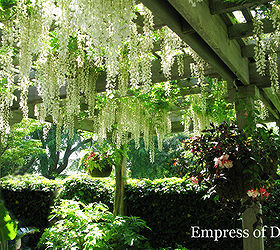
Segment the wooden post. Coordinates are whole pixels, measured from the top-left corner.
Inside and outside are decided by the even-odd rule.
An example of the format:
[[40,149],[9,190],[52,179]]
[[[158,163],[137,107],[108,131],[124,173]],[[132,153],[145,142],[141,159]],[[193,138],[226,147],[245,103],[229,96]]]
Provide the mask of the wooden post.
[[[236,116],[239,129],[243,129],[249,126],[255,126],[254,121],[253,112],[254,106],[253,97],[259,93],[257,87],[253,92],[251,87],[242,87],[238,89],[239,94],[238,97],[235,101]],[[258,202],[258,205],[254,204],[247,208],[242,215],[242,224],[243,230],[249,230],[249,238],[243,238],[243,250],[264,250],[264,239],[258,235],[254,236],[253,232],[254,232],[253,224],[257,221],[257,215],[261,213],[261,206]],[[244,199],[243,203],[246,201]]]
[[124,187],[126,183],[126,170],[127,160],[125,156],[122,156],[122,160],[121,164],[116,164],[115,169],[115,186],[114,205],[114,213],[113,211],[114,216],[123,215],[125,215],[125,211],[124,194]]

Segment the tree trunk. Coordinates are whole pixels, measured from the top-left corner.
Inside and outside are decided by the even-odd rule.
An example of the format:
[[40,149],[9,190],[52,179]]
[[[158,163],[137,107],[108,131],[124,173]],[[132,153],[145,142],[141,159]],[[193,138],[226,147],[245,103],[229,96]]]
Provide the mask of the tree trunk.
[[30,161],[18,169],[17,170],[15,173],[15,175],[22,175],[26,173],[32,166],[36,160],[37,158],[38,157],[34,156],[29,160]]
[[115,186],[114,205],[114,213],[113,211],[114,216],[123,215],[125,215],[125,211],[124,192],[124,187],[126,183],[126,168],[127,160],[125,156],[122,156],[122,161],[120,165],[118,164],[116,164],[115,169],[115,182],[116,182]]

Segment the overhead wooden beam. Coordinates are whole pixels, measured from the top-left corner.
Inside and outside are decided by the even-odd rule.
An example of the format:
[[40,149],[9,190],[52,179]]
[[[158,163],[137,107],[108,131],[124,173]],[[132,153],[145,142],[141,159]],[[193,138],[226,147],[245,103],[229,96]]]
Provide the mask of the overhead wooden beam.
[[[197,84],[198,80],[195,78],[185,78],[177,81],[177,85],[180,87],[180,91],[179,96],[184,96],[189,95],[196,94],[200,93],[200,88]],[[31,86],[28,90],[28,97],[27,101],[28,105],[34,105],[40,103],[42,103],[42,99],[39,95],[36,87],[35,86]],[[17,98],[14,101],[14,105],[13,103],[12,110],[20,109],[19,108],[20,92],[16,90],[15,94]],[[66,86],[62,86],[60,89],[60,93],[59,95],[60,99],[65,99],[67,94],[66,90]],[[82,101],[81,105],[85,104]]]
[[[235,24],[229,27],[228,30],[228,37],[231,39],[235,39],[244,37],[248,37],[253,35],[254,25],[253,27],[253,22],[246,22],[248,23],[243,23]],[[274,31],[275,29],[271,20],[267,19],[263,19],[262,22],[263,20],[264,33],[270,33]]]
[[[233,14],[234,13],[224,13],[219,15],[225,23],[227,27],[231,26],[237,22],[234,21],[235,17]],[[241,47],[245,45],[245,43],[243,39],[241,38],[237,39],[236,40],[240,46]]]
[[251,58],[249,57],[254,57],[255,53],[254,50],[254,46],[256,45],[252,44],[250,44],[245,46],[244,45],[241,49],[242,55],[244,57]]
[[246,9],[244,9],[243,8],[242,13],[246,21],[248,22],[252,21],[253,17],[253,16],[250,10]]
[[[209,7],[206,0],[200,3],[197,3],[196,7],[192,7],[191,3],[189,1],[181,0],[168,0],[171,4],[181,15],[187,23],[189,23],[202,39],[209,45],[212,50],[223,62],[231,71],[235,76],[235,80],[238,79],[245,85],[249,84],[249,79],[248,62],[247,58],[243,58],[241,54],[241,50],[239,44],[235,41],[228,39],[227,28],[225,24],[222,20],[220,16],[216,15],[211,15]],[[204,54],[199,51],[198,48],[197,53],[203,57]],[[194,46],[190,44],[191,47]]]
[[[171,76],[170,80],[177,80],[189,78],[191,77],[190,63],[194,62],[191,56],[187,55],[184,58],[184,73],[183,75],[179,75],[177,62],[176,64],[175,62],[171,70]],[[155,60],[152,64],[152,82],[155,83],[162,82],[166,82],[167,80],[162,71],[161,64],[159,60]],[[36,87],[33,86],[29,88],[28,95],[28,103],[31,104],[41,103],[42,101],[41,97],[39,95]],[[98,93],[105,92],[106,90],[106,73],[102,71],[98,77],[96,84],[96,92]],[[206,69],[206,75],[213,76],[217,76],[217,74],[212,68],[208,67]],[[66,88],[67,87],[63,86],[60,89],[60,98],[63,99],[66,97]],[[17,100],[20,100],[20,93],[19,91],[15,91],[15,95],[17,96]],[[34,70],[31,74],[33,79],[35,76]],[[116,86],[116,89],[118,89],[118,86]],[[20,105],[16,105],[17,107]]]
[[[234,82],[238,78],[235,74],[236,71],[231,70],[223,61],[205,41],[196,33],[190,32],[186,32],[184,27],[188,27],[190,25],[168,1],[158,0],[141,0],[146,7],[150,9],[157,18],[161,20],[165,20],[168,27],[176,33],[179,37],[196,51],[206,62],[212,66],[219,75],[229,82]],[[193,11],[199,6],[194,7],[189,6]],[[189,5],[189,1],[185,1],[185,5]],[[202,11],[199,15],[201,16]],[[241,52],[238,53],[241,54]]]
[[272,88],[263,88],[263,90],[266,95],[273,104],[275,108],[276,108],[279,113],[280,111],[280,100],[279,96],[275,93],[273,93]]
[[211,14],[216,14],[227,13],[247,8],[253,8],[262,4],[268,3],[268,2],[272,0],[256,0],[234,1],[236,2],[230,1],[215,0],[211,0],[209,1],[209,5],[211,12]]

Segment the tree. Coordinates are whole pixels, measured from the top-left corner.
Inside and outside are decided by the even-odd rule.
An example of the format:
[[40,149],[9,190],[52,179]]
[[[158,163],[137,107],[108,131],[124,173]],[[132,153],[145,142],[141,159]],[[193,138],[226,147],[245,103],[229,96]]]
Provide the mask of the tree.
[[41,142],[38,140],[29,138],[29,134],[40,127],[39,123],[35,120],[29,119],[25,119],[21,122],[13,125],[9,134],[0,133],[0,176],[2,177],[9,174],[16,173],[21,167],[30,165],[30,164],[34,163],[36,155],[43,153],[43,150],[41,146]]
[[33,167],[37,167],[37,170],[44,176],[48,178],[53,179],[63,172],[67,168],[69,164],[69,159],[72,154],[86,147],[88,143],[92,142],[92,138],[83,138],[80,132],[74,130],[73,138],[70,138],[69,134],[65,132],[61,128],[61,140],[57,141],[58,139],[56,135],[57,130],[55,125],[52,125],[44,137],[44,128],[38,129],[30,136],[34,139],[40,140],[42,145],[43,153],[37,155],[38,162],[34,162]]
[[182,170],[180,165],[176,164],[176,160],[179,156],[183,150],[182,144],[181,142],[187,137],[183,135],[180,134],[169,137],[166,137],[163,142],[163,148],[160,152],[155,146],[155,161],[152,163],[149,158],[149,152],[146,151],[144,145],[143,140],[140,141],[140,145],[139,149],[135,149],[135,142],[132,140],[129,145],[129,160],[128,165],[131,172],[130,174],[132,178],[144,178],[155,179],[167,177],[180,177],[182,174]]

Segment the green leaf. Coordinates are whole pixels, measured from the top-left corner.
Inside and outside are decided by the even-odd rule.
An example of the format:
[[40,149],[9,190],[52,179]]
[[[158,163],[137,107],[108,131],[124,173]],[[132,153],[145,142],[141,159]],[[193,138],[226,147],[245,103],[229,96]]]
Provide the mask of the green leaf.
[[15,221],[11,219],[11,218],[8,213],[8,212],[4,206],[3,202],[4,201],[0,200],[0,242],[4,242],[8,240],[12,240],[16,237],[17,233],[17,225]]

